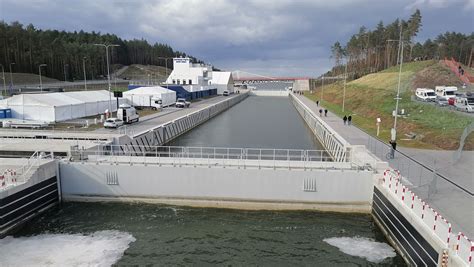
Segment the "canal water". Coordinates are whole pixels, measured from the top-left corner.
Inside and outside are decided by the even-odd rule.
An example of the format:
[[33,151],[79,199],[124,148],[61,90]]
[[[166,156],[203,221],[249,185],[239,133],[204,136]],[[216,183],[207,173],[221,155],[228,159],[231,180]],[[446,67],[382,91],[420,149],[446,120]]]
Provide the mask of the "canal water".
[[273,97],[251,96],[240,103],[234,106],[205,123],[172,141],[169,145],[174,146],[217,147],[246,148],[300,149],[311,150],[319,150],[323,149],[322,145],[319,143],[291,103],[288,97]]
[[369,215],[364,215],[291,211],[242,211],[222,209],[185,208],[150,204],[105,203],[66,203],[60,208],[50,210],[42,216],[31,221],[16,235],[0,240],[0,260],[7,266],[109,266],[114,263],[120,266],[174,266],[178,265],[191,266],[206,266],[210,265],[231,266],[405,266],[403,259],[389,246]]
[[[27,223],[21,231],[12,236],[0,240],[0,265],[13,266],[109,266],[113,264],[120,266],[172,266],[179,265],[206,266],[210,265],[227,266],[381,266],[405,266],[403,259],[395,253],[369,215],[292,211],[245,211],[221,209],[187,208],[140,203],[65,203],[59,208],[53,209]],[[294,108],[286,97],[249,97],[249,98],[176,140],[172,145],[301,149],[320,149],[321,147]]]

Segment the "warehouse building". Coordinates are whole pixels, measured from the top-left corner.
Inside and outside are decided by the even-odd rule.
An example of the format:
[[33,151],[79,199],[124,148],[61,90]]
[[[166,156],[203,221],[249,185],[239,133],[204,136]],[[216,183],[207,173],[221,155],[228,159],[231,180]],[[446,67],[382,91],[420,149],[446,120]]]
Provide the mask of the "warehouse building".
[[[112,95],[112,103],[109,102],[110,98],[109,92],[104,90],[99,91],[88,91],[66,92],[35,94],[27,94],[15,95],[9,98],[0,101],[0,107],[11,109],[11,113],[13,118],[25,120],[31,120],[49,122],[59,122],[79,118],[104,114],[111,106],[112,112],[116,111],[116,100]],[[125,99],[119,98],[119,104],[126,103]]]
[[131,105],[137,107],[156,107],[156,104],[158,104],[162,107],[166,107],[175,104],[176,100],[176,92],[165,88],[160,86],[153,86],[149,87],[139,87],[128,91],[123,93],[123,97],[128,100]]

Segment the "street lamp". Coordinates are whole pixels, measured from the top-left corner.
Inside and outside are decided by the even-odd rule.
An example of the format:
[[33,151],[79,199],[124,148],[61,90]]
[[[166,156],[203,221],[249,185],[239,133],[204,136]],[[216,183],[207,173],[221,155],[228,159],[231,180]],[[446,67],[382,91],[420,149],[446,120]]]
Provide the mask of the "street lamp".
[[87,59],[88,58],[84,56],[83,59],[83,66],[84,82],[84,88],[86,92],[87,90],[87,84],[86,71],[86,67],[85,62]]
[[12,69],[12,65],[13,65],[17,64],[13,62],[14,63],[10,63],[9,67],[10,73],[10,80],[11,88],[13,88],[13,84]]
[[96,46],[100,46],[105,47],[106,51],[107,72],[108,82],[109,100],[109,112],[112,112],[111,97],[111,87],[110,74],[109,63],[108,48],[111,47],[115,47],[120,45],[114,44],[93,44]]
[[4,93],[5,97],[7,94],[6,83],[5,78],[4,67],[1,63],[0,65],[2,68],[2,77],[3,81]]
[[[170,57],[158,57],[158,59],[161,59],[165,60],[165,71],[166,79],[168,79],[168,70],[167,63],[168,59],[174,59]],[[166,85],[167,90],[168,88],[168,83],[165,79]]]
[[67,82],[67,78],[66,67],[69,67],[69,64],[65,64],[63,69],[64,73],[64,78],[65,76],[64,81]]
[[43,92],[42,83],[41,68],[41,67],[45,67],[48,65],[44,64],[40,64],[42,65],[39,65],[39,75],[40,87],[40,91]]
[[324,78],[326,77],[322,76],[321,81],[322,79],[321,94],[321,104],[323,100],[323,96],[324,84]]
[[345,65],[344,78],[343,93],[342,108],[343,113],[345,110],[345,100],[346,88],[347,72],[348,61],[346,57],[346,63]]
[[392,141],[396,141],[396,137],[397,133],[396,134],[397,121],[399,104],[400,96],[401,76],[401,74],[403,63],[403,57],[404,43],[402,39],[402,34],[403,30],[402,23],[400,23],[399,47],[400,49],[399,54],[398,52],[399,58],[397,61],[399,60],[400,64],[399,69],[399,73],[397,89],[397,94],[395,99],[396,101],[394,123],[393,127],[391,131],[391,139]]

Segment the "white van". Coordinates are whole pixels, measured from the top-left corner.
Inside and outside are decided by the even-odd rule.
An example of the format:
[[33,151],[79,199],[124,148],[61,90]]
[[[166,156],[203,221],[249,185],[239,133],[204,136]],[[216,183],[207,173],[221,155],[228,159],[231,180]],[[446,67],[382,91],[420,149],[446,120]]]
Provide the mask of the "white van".
[[455,105],[456,109],[467,112],[472,113],[470,112],[474,112],[474,95],[467,95],[463,96],[457,96],[455,100]]
[[425,88],[417,88],[415,92],[415,94],[416,98],[422,101],[435,101],[436,99],[436,95],[434,90],[433,89]]
[[139,116],[137,113],[135,108],[127,104],[122,104],[119,107],[118,111],[117,109],[117,118],[122,120],[125,123],[129,123],[138,122],[139,120]]
[[436,86],[435,88],[435,92],[437,97],[442,99],[447,100],[451,98],[455,98],[456,97],[455,92],[458,90],[457,87],[453,86]]

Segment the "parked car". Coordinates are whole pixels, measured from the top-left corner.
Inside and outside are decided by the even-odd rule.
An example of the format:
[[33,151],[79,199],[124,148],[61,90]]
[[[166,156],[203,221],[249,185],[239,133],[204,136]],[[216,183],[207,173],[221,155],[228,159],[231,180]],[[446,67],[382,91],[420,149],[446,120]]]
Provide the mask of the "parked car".
[[179,108],[185,108],[190,106],[190,102],[187,101],[183,98],[178,98],[176,102],[175,106]]
[[116,118],[108,118],[104,123],[104,128],[116,128],[122,126],[124,124],[123,120]]
[[448,100],[444,98],[437,97],[435,101],[435,103],[439,106],[448,106],[449,104],[448,105]]
[[223,94],[223,96],[229,96],[229,91],[224,91]]

